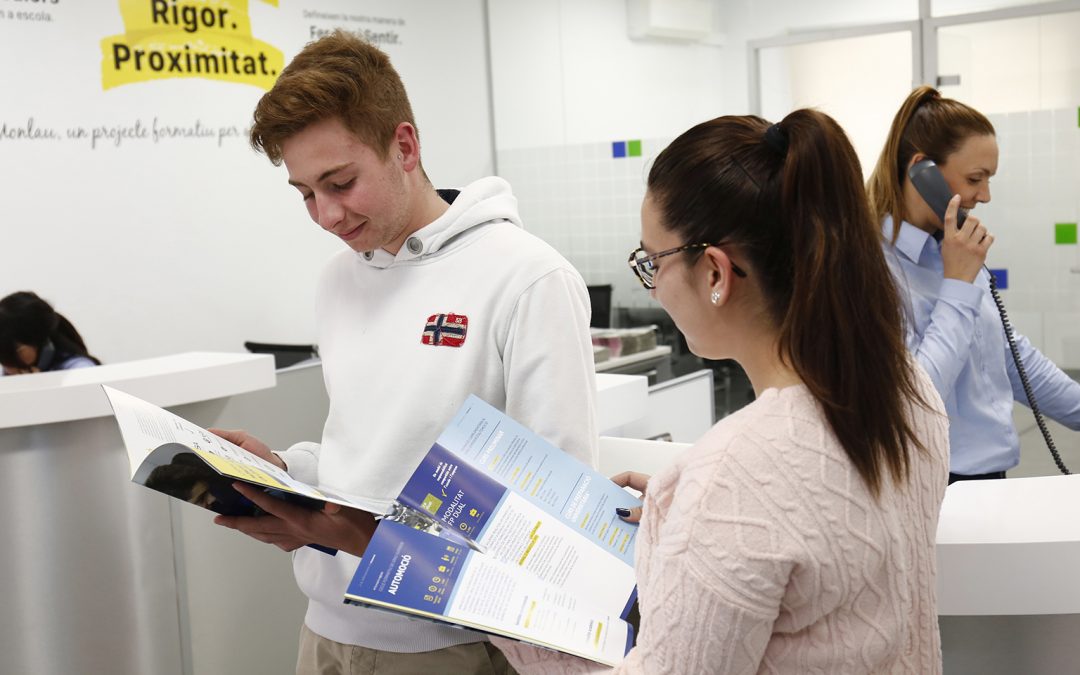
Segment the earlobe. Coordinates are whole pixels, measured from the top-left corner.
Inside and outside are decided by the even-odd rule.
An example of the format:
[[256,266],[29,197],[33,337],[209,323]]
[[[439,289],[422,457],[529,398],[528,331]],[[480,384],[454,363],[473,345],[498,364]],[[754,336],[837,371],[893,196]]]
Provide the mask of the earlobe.
[[419,164],[419,154],[420,150],[419,146],[418,137],[415,129],[409,122],[402,122],[396,129],[394,141],[397,158],[402,164],[402,168],[406,171],[411,171]]
[[723,250],[717,247],[706,248],[705,257],[709,264],[708,277],[709,301],[713,306],[721,306],[725,304],[731,292],[731,279],[734,273],[731,269],[731,261]]

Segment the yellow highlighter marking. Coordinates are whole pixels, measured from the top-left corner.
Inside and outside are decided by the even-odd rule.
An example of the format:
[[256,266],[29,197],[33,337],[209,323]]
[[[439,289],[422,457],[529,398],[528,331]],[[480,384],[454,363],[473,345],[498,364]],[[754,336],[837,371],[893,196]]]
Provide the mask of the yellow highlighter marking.
[[529,545],[525,546],[525,553],[523,553],[521,559],[518,559],[517,564],[518,566],[525,565],[525,558],[527,558],[532,551],[532,546],[535,546],[540,539],[537,535],[537,532],[544,521],[537,521],[536,525],[532,526],[532,531],[529,532]]
[[282,489],[289,489],[269,474],[258,468],[204,451],[196,451],[199,456],[223,474],[232,478],[237,478],[266,486]]
[[538,540],[536,537],[532,537],[529,542],[525,550],[520,558],[518,562],[519,566],[523,566],[528,556]]

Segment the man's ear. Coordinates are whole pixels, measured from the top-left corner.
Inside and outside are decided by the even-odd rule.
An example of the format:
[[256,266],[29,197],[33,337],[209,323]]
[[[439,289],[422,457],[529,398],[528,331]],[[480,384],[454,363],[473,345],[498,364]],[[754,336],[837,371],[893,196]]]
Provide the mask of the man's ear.
[[726,252],[718,247],[710,246],[705,249],[703,262],[706,267],[709,301],[711,305],[723,306],[731,296],[735,275],[731,267],[732,263]]
[[414,170],[420,163],[420,146],[417,132],[414,126],[407,122],[402,122],[396,128],[391,146],[391,156],[399,158],[403,168],[407,172]]

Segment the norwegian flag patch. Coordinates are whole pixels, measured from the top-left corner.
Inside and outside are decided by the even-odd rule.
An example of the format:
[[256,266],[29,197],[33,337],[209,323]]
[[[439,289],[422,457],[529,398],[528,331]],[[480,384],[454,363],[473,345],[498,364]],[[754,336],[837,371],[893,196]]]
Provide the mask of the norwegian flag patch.
[[428,317],[422,336],[422,343],[426,345],[454,347],[461,347],[465,340],[468,324],[467,316],[450,313],[448,314],[435,314]]

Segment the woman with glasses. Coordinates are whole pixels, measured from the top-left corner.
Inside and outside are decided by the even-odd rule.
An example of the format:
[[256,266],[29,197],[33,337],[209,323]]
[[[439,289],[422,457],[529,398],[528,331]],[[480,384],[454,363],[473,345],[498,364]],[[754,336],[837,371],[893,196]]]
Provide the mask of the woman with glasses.
[[[636,554],[641,622],[637,643],[615,673],[890,672],[939,673],[942,669],[935,599],[935,532],[948,474],[948,430],[943,404],[927,375],[906,352],[899,300],[866,199],[857,157],[840,127],[824,113],[799,109],[774,126],[757,117],[722,117],[690,128],[659,155],[651,169],[641,213],[641,247],[631,255],[629,266],[672,317],[694,353],[709,359],[734,358],[748,374],[758,398],[718,423],[668,468],[652,478],[627,472],[615,481],[645,491],[643,511]],[[603,672],[595,663],[498,640],[520,673]]]

